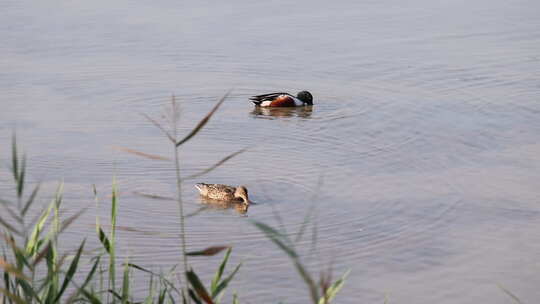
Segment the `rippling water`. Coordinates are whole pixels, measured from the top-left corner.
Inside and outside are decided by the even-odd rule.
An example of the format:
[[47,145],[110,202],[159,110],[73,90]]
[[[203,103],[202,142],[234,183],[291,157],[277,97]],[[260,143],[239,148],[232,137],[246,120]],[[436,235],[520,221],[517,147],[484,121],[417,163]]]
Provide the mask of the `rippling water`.
[[[249,218],[277,225],[275,214],[279,214],[288,233],[298,231],[307,212],[313,207],[317,241],[314,249],[309,231],[299,245],[312,269],[334,268],[335,275],[353,269],[338,303],[383,302],[387,296],[391,303],[507,303],[511,300],[496,285],[501,284],[530,304],[540,299],[539,283],[540,221],[540,25],[538,1],[345,1],[341,2],[313,1],[255,3],[236,0],[221,3],[164,1],[160,4],[94,1],[90,3],[59,1],[52,3],[5,1],[0,4],[0,92],[0,158],[4,168],[0,173],[0,190],[9,191],[9,175],[6,171],[11,133],[15,127],[29,158],[31,176],[51,193],[62,178],[66,184],[66,207],[70,213],[93,204],[91,186],[95,183],[103,199],[99,208],[93,207],[65,237],[76,245],[84,234],[92,235],[95,215],[108,218],[107,197],[113,175],[117,175],[121,196],[119,226],[130,228],[120,234],[121,254],[137,264],[162,270],[179,261],[177,206],[173,202],[150,200],[133,194],[134,190],[164,195],[174,193],[174,169],[169,162],[151,161],[113,150],[116,145],[162,155],[172,155],[166,140],[139,113],[159,118],[174,93],[182,107],[180,132],[188,132],[230,87],[233,93],[200,135],[181,148],[182,175],[195,174],[234,151],[246,147],[250,149],[199,181],[247,185],[255,202],[245,218],[230,210],[210,210],[188,220],[188,244],[193,249],[222,244],[234,245],[233,262],[245,262],[233,287],[245,302],[307,302],[307,291],[287,258],[250,224]],[[295,91],[309,89],[315,97],[314,108],[270,111],[253,109],[246,99],[251,95],[277,90]],[[183,187],[188,213],[202,206],[191,182]],[[218,258],[191,260],[197,270],[210,274]],[[135,289],[144,290],[148,283],[139,282]]]

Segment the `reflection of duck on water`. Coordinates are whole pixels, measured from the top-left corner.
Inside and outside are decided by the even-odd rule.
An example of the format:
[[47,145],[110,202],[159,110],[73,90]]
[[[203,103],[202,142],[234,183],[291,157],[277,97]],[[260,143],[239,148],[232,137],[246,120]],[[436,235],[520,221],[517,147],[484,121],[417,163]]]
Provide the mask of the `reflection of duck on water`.
[[194,186],[199,190],[201,197],[205,198],[205,202],[217,208],[224,209],[234,208],[240,213],[246,213],[251,202],[249,201],[247,188],[243,186],[235,187],[219,184],[211,184],[199,183]]
[[282,117],[296,117],[307,118],[311,117],[313,110],[313,106],[305,106],[303,107],[255,107],[251,113],[256,116],[261,116]]

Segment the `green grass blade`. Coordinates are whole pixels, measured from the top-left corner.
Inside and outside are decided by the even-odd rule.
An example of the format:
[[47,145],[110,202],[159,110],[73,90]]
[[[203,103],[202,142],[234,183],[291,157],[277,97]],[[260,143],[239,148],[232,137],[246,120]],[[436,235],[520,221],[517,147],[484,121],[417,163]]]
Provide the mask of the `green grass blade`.
[[56,297],[58,290],[59,284],[58,275],[57,260],[56,249],[53,243],[51,246],[48,246],[49,250],[47,252],[46,256],[47,274],[47,278],[45,282],[45,286],[48,287],[46,293],[45,303],[53,303],[53,301]]
[[167,291],[167,294],[169,299],[169,303],[174,304],[176,303],[174,296],[169,292],[171,291]]
[[14,227],[6,221],[1,217],[0,218],[0,224],[6,228],[6,229],[15,234],[21,236],[22,234]]
[[9,213],[10,218],[15,219],[18,223],[23,224],[23,222],[22,218],[13,211],[9,206],[11,203],[7,201],[3,200],[0,199],[0,203],[2,203],[2,207]]
[[31,194],[22,210],[22,214],[25,215],[30,207],[34,201],[37,194],[40,188],[40,184],[38,184],[34,189]]
[[285,236],[273,228],[265,224],[260,222],[254,221],[255,226],[265,233],[268,238],[273,242],[281,249],[293,260],[295,268],[297,269],[297,271],[308,286],[313,303],[318,303],[319,297],[316,283],[314,281],[308,272],[302,264],[299,259],[298,255],[292,246],[287,246],[281,239],[289,240]]
[[122,291],[122,295],[121,300],[122,304],[127,304],[128,302],[130,289],[129,288],[129,271],[130,269],[128,265],[130,263],[125,263],[124,268],[123,278]]
[[15,266],[7,262],[4,258],[0,258],[0,268],[2,268],[3,269],[5,273],[9,274],[12,276],[23,280],[30,281],[30,277],[29,279],[26,275],[25,276],[21,269],[19,269]]
[[196,126],[190,133],[181,140],[176,143],[177,148],[178,147],[186,142],[198,133],[206,124],[210,119],[225,100],[228,96],[230,92],[227,92],[218,102],[212,109]]
[[38,295],[38,291],[35,291],[33,287],[26,281],[20,280],[18,280],[17,283],[19,287],[23,290],[22,294],[24,294],[26,299],[29,300],[26,302],[32,302],[32,299],[41,304],[43,302],[39,296]]
[[510,297],[511,297],[514,302],[520,304],[524,303],[515,295],[510,291],[504,287],[500,284],[497,284],[498,287],[505,293]]
[[306,214],[299,230],[294,241],[296,243],[300,242],[300,241],[302,238],[308,224],[309,223],[313,213],[315,205],[312,205]]
[[36,254],[32,263],[33,268],[34,267],[40,263],[42,259],[46,256],[47,252],[51,249],[49,247],[51,246],[50,242],[48,242],[46,247],[40,252]]
[[111,247],[110,242],[105,233],[100,226],[98,229],[98,237],[104,248],[108,254],[111,254]]
[[206,174],[210,172],[219,167],[234,157],[246,151],[247,149],[248,148],[244,148],[231,154],[222,159],[215,164],[208,168],[198,173],[188,176],[185,178],[182,179],[184,180],[188,180],[197,178]]
[[19,172],[19,176],[17,180],[17,196],[21,198],[23,194],[24,189],[24,185],[26,168],[26,157],[24,154],[21,162],[21,166]]
[[47,220],[54,206],[54,199],[50,204],[48,208],[44,210],[44,211],[40,216],[37,221],[32,232],[26,247],[26,252],[28,255],[35,254],[39,249],[38,243],[39,241],[40,235]]
[[59,233],[63,232],[65,230],[78,218],[85,212],[86,212],[88,208],[86,208],[79,211],[65,220],[61,222]]
[[101,258],[98,256],[95,260],[95,261],[91,270],[86,277],[85,281],[84,282],[81,286],[77,287],[77,290],[70,296],[66,302],[68,303],[72,303],[79,295],[79,294],[83,293],[83,289],[85,289],[87,285],[91,282],[96,271]]
[[311,298],[312,298],[313,303],[317,303],[319,299],[319,295],[317,290],[317,286],[316,284],[305,268],[298,259],[293,259],[295,267],[302,278],[305,282],[309,289]]
[[102,303],[94,294],[89,292],[84,289],[80,289],[82,294],[87,298],[90,303],[95,304],[102,304]]
[[14,179],[17,183],[19,175],[18,170],[18,161],[17,144],[15,131],[12,135],[12,171],[14,178]]
[[[9,273],[6,271],[5,270],[3,274],[4,284],[6,291],[10,292],[10,289],[11,281]],[[3,249],[3,259],[6,260],[7,260],[7,255],[6,257],[5,249]],[[7,303],[7,299],[6,301],[7,296],[5,294],[2,301],[2,303]]]
[[216,291],[212,293],[212,297],[214,298],[218,297],[221,292],[225,290],[229,283],[234,277],[240,268],[242,264],[239,264],[230,275],[218,284],[215,290]]
[[331,302],[337,294],[342,288],[344,284],[346,279],[350,272],[350,270],[348,270],[341,278],[336,281],[330,286],[326,292],[326,295],[324,295],[319,299],[319,303],[317,304],[326,304]]
[[181,291],[177,289],[175,285],[161,274],[156,273],[137,265],[132,263],[128,263],[127,265],[132,268],[151,274],[152,276],[156,276],[160,278],[162,282],[163,282],[167,285],[173,290],[178,293],[179,297],[181,295]]
[[81,284],[81,288],[85,288],[92,280],[95,273],[99,264],[100,264],[101,257],[98,256],[95,261],[91,270],[88,274],[83,284],[82,286]]
[[[111,205],[111,228],[109,240],[109,277],[108,286],[114,291],[116,288],[116,264],[115,262],[116,258],[115,251],[115,242],[116,228],[117,214],[118,192],[116,178],[113,178],[112,192]],[[114,297],[112,302],[115,302]]]
[[63,283],[54,301],[54,302],[58,302],[65,291],[69,283],[73,278],[78,266],[79,260],[85,244],[85,240],[83,240],[72,262],[69,267],[64,279]]
[[226,253],[217,271],[216,272],[214,277],[211,283],[211,291],[214,298],[215,291],[220,281],[228,260],[231,253],[231,248],[229,248]]
[[160,304],[164,303],[167,290],[167,287],[166,287],[162,289],[159,295],[158,299],[158,303]]
[[115,291],[111,289],[109,289],[108,292],[113,295],[114,298],[120,300],[122,299],[121,295],[119,294]]
[[254,225],[258,228],[265,233],[266,236],[288,255],[292,258],[296,259],[298,256],[296,252],[291,246],[287,246],[281,239],[285,238],[284,237],[283,235],[273,228],[261,222],[253,221]]
[[192,289],[189,289],[188,292],[191,299],[197,304],[202,304],[202,303]]
[[197,294],[205,303],[209,304],[213,304],[213,301],[206,289],[196,274],[193,270],[188,270],[186,274],[187,279]]

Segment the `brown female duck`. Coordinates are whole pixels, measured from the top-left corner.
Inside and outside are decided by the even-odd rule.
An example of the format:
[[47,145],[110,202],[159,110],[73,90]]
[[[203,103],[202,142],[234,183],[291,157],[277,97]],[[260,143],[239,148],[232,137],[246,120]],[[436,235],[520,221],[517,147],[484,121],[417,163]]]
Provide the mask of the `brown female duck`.
[[218,201],[234,203],[242,203],[246,205],[250,204],[248,197],[248,191],[245,186],[234,187],[221,184],[211,184],[199,183],[194,186],[199,190],[201,196],[214,200]]

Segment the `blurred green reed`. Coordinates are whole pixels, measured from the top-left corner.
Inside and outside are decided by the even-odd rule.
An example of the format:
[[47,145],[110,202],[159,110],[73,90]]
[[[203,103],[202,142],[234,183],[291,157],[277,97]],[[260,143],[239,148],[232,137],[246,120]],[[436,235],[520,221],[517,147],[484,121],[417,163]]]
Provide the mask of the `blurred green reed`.
[[[60,211],[63,199],[63,183],[59,185],[52,200],[39,214],[37,218],[28,220],[28,212],[35,203],[40,187],[38,183],[28,195],[26,190],[26,156],[19,153],[15,133],[12,138],[11,169],[15,186],[15,198],[11,200],[0,198],[0,204],[10,217],[5,219],[5,212],[0,214],[2,245],[2,256],[0,260],[0,267],[3,271],[0,288],[0,303],[94,303],[196,303],[217,304],[221,302],[227,288],[243,264],[238,264],[232,271],[224,275],[232,249],[227,246],[212,246],[202,250],[188,251],[186,246],[185,219],[198,213],[185,216],[181,190],[183,181],[199,177],[215,169],[247,149],[242,149],[232,153],[205,170],[185,178],[181,177],[179,150],[183,145],[202,130],[227,97],[228,92],[191,131],[180,139],[177,130],[180,109],[173,95],[168,120],[170,127],[166,128],[157,121],[143,114],[150,122],[160,129],[169,140],[173,149],[177,188],[176,199],[179,212],[182,274],[185,278],[184,284],[178,276],[177,265],[173,265],[166,273],[158,273],[124,260],[122,269],[117,271],[116,246],[116,235],[118,211],[118,188],[115,178],[112,183],[110,226],[108,234],[101,225],[100,218],[96,217],[96,232],[101,248],[97,254],[95,250],[85,251],[86,239],[82,240],[76,250],[60,253],[58,244],[60,236],[86,209],[79,211],[61,222]],[[312,302],[318,304],[330,303],[343,285],[348,272],[335,282],[331,282],[331,272],[323,273],[317,284],[305,267],[288,236],[261,222],[252,223],[292,259],[295,268],[308,286]],[[189,256],[213,256],[225,250],[225,254],[210,283],[206,286],[201,281],[198,274],[189,266]],[[134,271],[144,274],[148,280],[148,289],[143,301],[135,301],[131,287],[133,280],[140,277],[132,275]],[[150,154],[127,148],[119,148],[123,151],[154,160],[171,160],[165,157]],[[88,263],[91,269],[85,274],[80,273],[81,263]],[[301,238],[309,218],[307,215],[296,240]],[[93,186],[94,202],[99,205],[98,190]],[[238,296],[235,292],[231,301],[236,304],[240,303]],[[146,197],[161,199],[169,198],[142,194]]]

